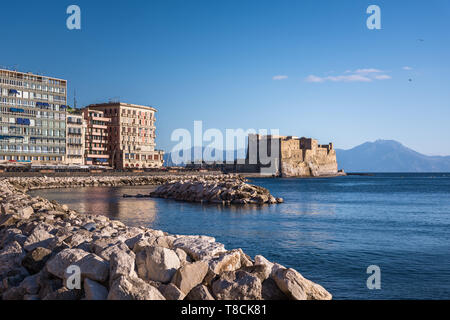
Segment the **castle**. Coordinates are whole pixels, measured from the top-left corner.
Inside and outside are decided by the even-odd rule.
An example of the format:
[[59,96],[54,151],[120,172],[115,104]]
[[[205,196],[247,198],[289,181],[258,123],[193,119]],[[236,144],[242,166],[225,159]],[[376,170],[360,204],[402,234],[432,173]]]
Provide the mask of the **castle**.
[[325,145],[319,145],[317,140],[310,138],[290,136],[260,135],[258,134],[249,134],[247,152],[245,159],[237,159],[233,163],[221,162],[209,162],[205,161],[200,164],[191,163],[185,166],[189,169],[199,169],[220,170],[224,172],[228,172],[287,177],[318,177],[343,175],[343,172],[339,172],[336,158],[336,154],[332,143]]
[[[256,164],[259,168],[260,173],[265,174],[272,174],[284,177],[309,177],[332,176],[338,174],[338,168],[335,151],[332,143],[325,145],[319,145],[317,140],[310,138],[290,136],[273,136],[275,135],[264,136],[257,134],[251,134],[248,138],[248,149],[247,153],[246,164],[254,163],[256,158]],[[261,154],[267,154],[268,159],[261,158]],[[270,165],[266,162],[271,159]]]

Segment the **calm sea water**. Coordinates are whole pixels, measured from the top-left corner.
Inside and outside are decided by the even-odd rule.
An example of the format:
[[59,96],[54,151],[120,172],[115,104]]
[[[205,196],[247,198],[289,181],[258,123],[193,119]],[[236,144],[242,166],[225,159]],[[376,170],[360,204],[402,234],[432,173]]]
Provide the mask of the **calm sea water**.
[[[202,234],[214,236],[228,248],[241,248],[249,255],[261,254],[271,260],[296,269],[306,277],[321,284],[333,294],[335,299],[450,299],[450,174],[377,174],[373,176],[354,176],[318,179],[251,179],[252,183],[266,187],[276,196],[285,198],[285,204],[267,206],[237,206],[227,207],[186,203],[163,199],[143,199],[123,198],[122,194],[148,193],[152,187],[124,188],[93,188],[32,191],[32,193],[67,204],[72,208],[84,212],[106,215],[130,225],[141,225],[166,231],[173,234]],[[371,264],[381,267],[381,290],[369,290],[366,285],[367,269]]]

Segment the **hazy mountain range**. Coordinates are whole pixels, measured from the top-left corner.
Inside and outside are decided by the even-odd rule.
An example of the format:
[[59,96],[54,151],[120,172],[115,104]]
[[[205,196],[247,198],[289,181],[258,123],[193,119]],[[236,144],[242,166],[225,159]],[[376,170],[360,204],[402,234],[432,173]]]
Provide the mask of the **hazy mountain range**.
[[[367,142],[348,150],[336,149],[338,165],[339,169],[343,169],[347,172],[450,172],[450,156],[426,156],[411,149],[394,140],[378,140],[374,142]],[[173,166],[177,165],[172,161],[172,155],[168,153],[164,155],[165,166]],[[194,147],[187,151],[191,153],[191,159],[194,159]],[[222,153],[225,160],[226,151],[221,150],[217,152]],[[246,155],[241,149],[238,154]],[[235,151],[235,159],[237,154]]]
[[[178,156],[173,155],[170,153],[164,153],[164,166],[184,166],[184,163],[177,163]],[[190,156],[191,161],[196,160],[196,156],[195,152],[200,153],[203,155],[207,147],[193,147],[190,149],[184,151],[191,155]],[[238,149],[237,151],[230,151],[231,156],[229,157],[232,159],[238,159],[236,158],[242,159],[246,157],[246,150],[242,149]],[[202,160],[204,161],[214,161],[214,156],[217,154],[210,151],[212,150],[207,150],[207,154],[212,154],[212,157],[207,157]],[[227,155],[227,151],[223,150],[219,150],[215,152],[221,155],[221,159],[226,160]]]
[[347,172],[450,172],[450,156],[430,156],[424,155],[406,147],[397,141],[391,140],[378,140],[374,142],[367,142],[348,150],[336,149],[338,165]]

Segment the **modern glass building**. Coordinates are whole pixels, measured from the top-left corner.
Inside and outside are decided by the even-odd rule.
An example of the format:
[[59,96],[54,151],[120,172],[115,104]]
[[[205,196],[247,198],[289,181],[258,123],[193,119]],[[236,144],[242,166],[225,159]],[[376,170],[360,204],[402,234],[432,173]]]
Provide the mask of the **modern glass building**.
[[17,162],[58,163],[65,161],[66,147],[66,118],[67,84],[66,80],[29,73],[0,69],[0,162]]

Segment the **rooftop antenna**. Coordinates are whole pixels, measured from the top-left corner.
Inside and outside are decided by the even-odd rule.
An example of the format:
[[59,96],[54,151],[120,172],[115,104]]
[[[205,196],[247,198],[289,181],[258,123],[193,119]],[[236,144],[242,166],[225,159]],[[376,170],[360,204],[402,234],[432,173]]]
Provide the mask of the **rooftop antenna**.
[[77,103],[76,96],[76,91],[74,88],[74,102],[73,106],[74,104],[74,109],[78,108],[76,107]]

